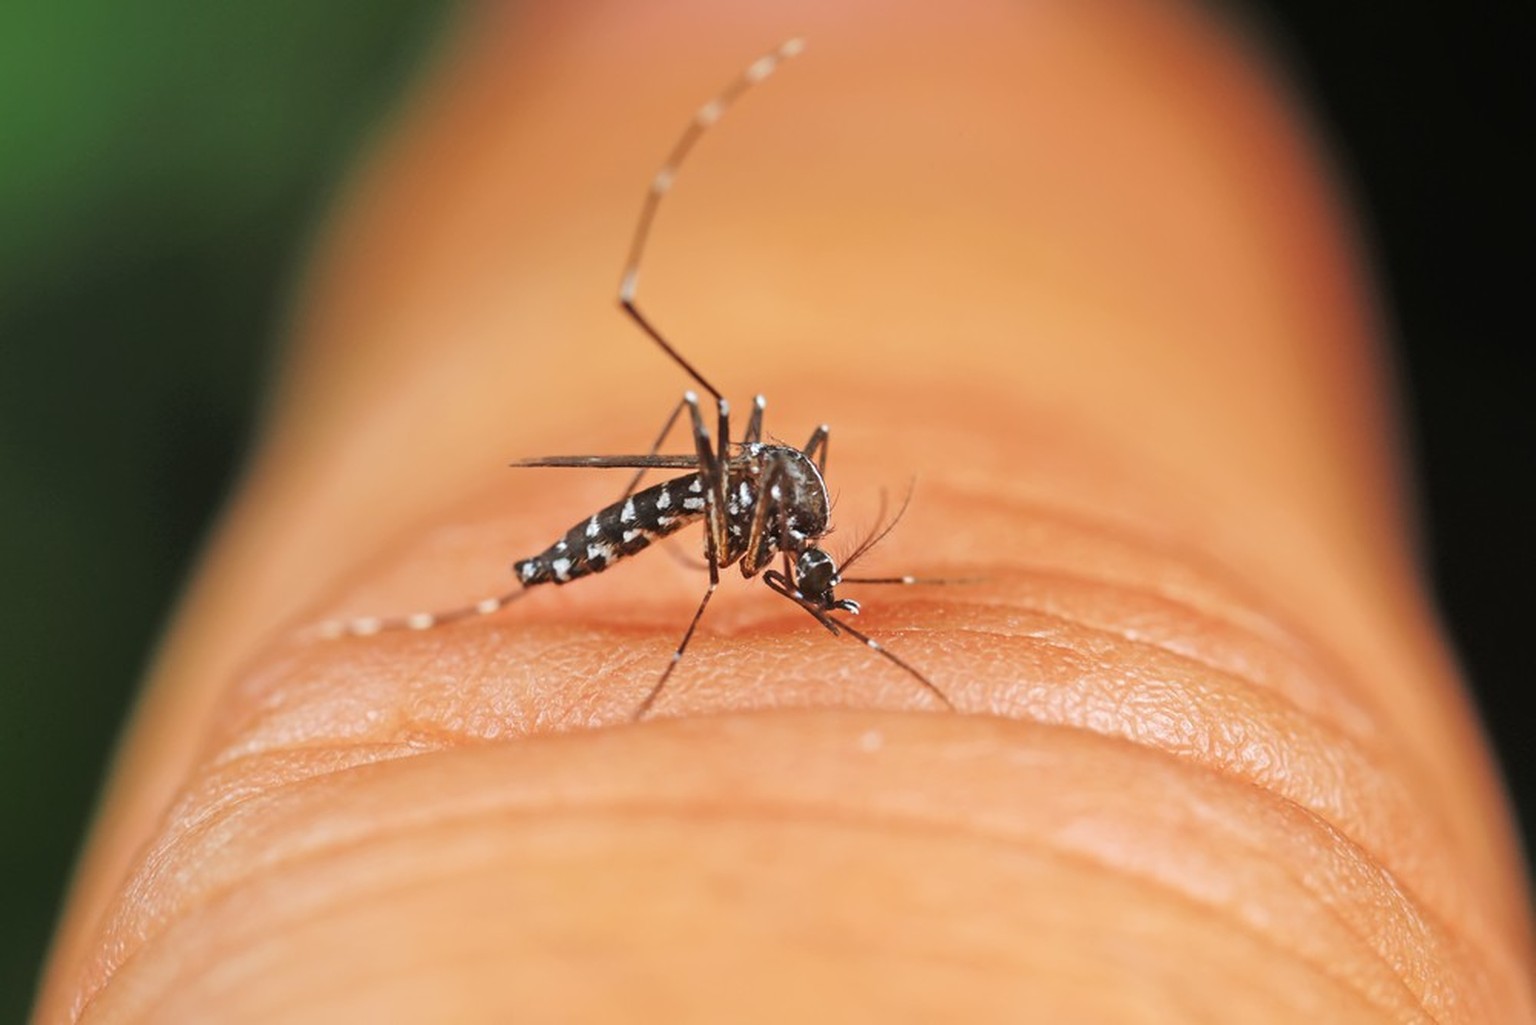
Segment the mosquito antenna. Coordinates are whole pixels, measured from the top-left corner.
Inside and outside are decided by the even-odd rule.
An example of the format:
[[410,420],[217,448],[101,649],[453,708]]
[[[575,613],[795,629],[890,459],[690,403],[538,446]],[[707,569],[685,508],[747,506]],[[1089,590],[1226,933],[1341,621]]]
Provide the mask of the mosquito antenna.
[[774,50],[758,58],[722,91],[700,108],[678,138],[651,182],[632,238],[619,289],[619,305],[687,374],[718,401],[723,401],[722,393],[671,345],[637,308],[635,301],[640,264],[659,205],[672,186],[682,164],[700,137],[720,119],[728,108],[746,91],[769,76],[780,63],[802,52],[805,41],[797,37],[787,41]]
[[[985,577],[921,577],[910,575],[879,577],[849,577],[845,572],[853,563],[867,554],[891,532],[903,517],[911,501],[916,481],[910,482],[901,506],[889,523],[882,528],[877,527],[842,563],[842,570],[839,574],[839,583],[846,584],[944,585],[984,583]],[[876,522],[883,518],[886,502],[886,494],[882,489],[880,514]]]
[[876,527],[866,539],[857,546],[854,550],[842,563],[841,569],[845,571],[887,537],[905,514],[912,498],[916,481],[909,481],[907,490],[901,505],[892,519],[882,528],[879,524],[884,517],[887,500],[886,492],[882,488],[880,511],[876,521]]

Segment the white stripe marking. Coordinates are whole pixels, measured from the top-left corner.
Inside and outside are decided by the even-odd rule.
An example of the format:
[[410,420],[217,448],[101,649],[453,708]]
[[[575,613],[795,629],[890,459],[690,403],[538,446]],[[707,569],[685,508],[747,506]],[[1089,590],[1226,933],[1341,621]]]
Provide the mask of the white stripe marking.
[[668,508],[671,504],[671,496],[669,490],[664,489],[659,492],[655,505],[657,509],[663,509]]
[[760,58],[747,68],[744,76],[747,81],[755,84],[761,81],[771,73],[779,62],[779,57],[775,55],[767,55]]
[[599,532],[599,522],[597,516],[593,516],[588,523],[585,533],[588,538],[594,538],[598,536]]
[[628,523],[633,522],[636,518],[636,512],[633,498],[629,498],[625,503],[621,512],[620,519],[621,523]]
[[571,560],[566,558],[562,558],[553,561],[550,565],[552,571],[557,580],[563,582],[569,579],[569,575],[572,564]]

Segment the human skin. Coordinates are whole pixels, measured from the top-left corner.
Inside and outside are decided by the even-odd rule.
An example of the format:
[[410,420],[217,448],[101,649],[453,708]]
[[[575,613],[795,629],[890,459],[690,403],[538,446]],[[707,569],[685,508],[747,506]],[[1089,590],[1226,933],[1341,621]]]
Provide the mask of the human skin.
[[[1381,339],[1348,217],[1297,108],[1249,46],[1202,14],[1169,2],[1019,4],[529,5],[468,11],[435,72],[355,185],[319,251],[262,444],[167,640],[125,743],[64,917],[36,1014],[37,1022],[793,1020],[1533,1022],[1528,908],[1507,810],[1415,566]],[[959,707],[948,714],[911,678],[733,572],[649,720],[629,723],[696,606],[703,575],[654,552],[566,589],[542,588],[506,612],[441,629],[325,642],[311,628],[329,617],[451,606],[508,588],[506,569],[618,494],[624,474],[502,468],[518,455],[642,450],[686,381],[610,303],[640,192],[685,116],[748,58],[797,31],[812,47],[704,140],[659,220],[639,299],[672,339],[733,396],[769,395],[768,431],[795,443],[826,419],[843,551],[915,477],[912,506],[866,569],[982,578],[941,588],[863,588],[860,626],[924,671]]]

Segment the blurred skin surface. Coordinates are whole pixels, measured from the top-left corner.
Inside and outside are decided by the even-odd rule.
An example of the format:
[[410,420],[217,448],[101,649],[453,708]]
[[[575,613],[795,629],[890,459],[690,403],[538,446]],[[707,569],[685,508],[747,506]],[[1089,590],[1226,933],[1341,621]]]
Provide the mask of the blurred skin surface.
[[[476,8],[325,238],[265,441],[154,671],[61,927],[37,1021],[951,1020],[1533,1022],[1527,904],[1507,812],[1414,569],[1379,337],[1348,223],[1300,117],[1249,48],[1200,13],[1174,3],[523,6]],[[767,393],[769,433],[796,444],[829,419],[836,550],[848,551],[876,519],[881,494],[918,482],[910,512],[864,566],[872,572],[986,576],[970,587],[864,590],[860,625],[931,676],[963,713],[942,715],[914,681],[732,572],[650,722],[627,725],[698,601],[703,574],[654,553],[472,624],[322,643],[304,629],[327,617],[448,607],[508,588],[506,568],[619,494],[625,474],[499,468],[518,455],[642,451],[687,380],[612,308],[612,291],[642,191],[686,116],[754,55],[799,32],[811,45],[705,139],[661,214],[639,290],[642,309],[738,404]]]

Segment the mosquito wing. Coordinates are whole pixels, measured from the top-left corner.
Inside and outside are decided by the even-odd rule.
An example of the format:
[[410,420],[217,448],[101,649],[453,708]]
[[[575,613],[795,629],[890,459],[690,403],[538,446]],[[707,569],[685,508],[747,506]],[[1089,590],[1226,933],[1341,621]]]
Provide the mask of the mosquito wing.
[[694,455],[582,455],[538,457],[514,461],[508,465],[515,467],[617,468],[648,469],[698,469],[700,456]]

